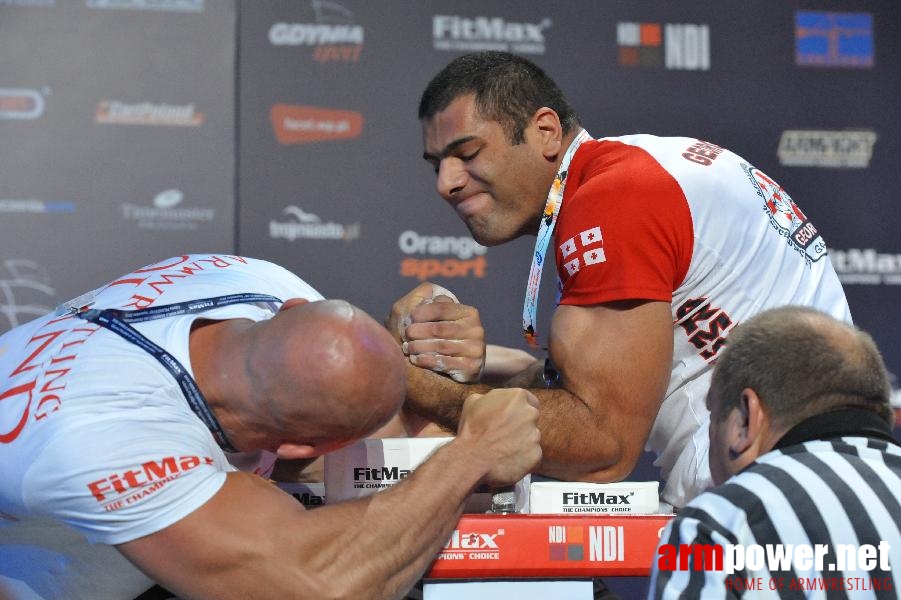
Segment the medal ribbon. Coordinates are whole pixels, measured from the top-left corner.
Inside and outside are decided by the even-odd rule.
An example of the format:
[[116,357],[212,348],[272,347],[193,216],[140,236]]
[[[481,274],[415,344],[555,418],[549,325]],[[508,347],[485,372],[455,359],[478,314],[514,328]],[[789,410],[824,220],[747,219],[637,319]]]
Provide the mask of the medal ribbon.
[[545,208],[541,218],[526,289],[523,311],[523,333],[528,344],[534,348],[538,348],[536,333],[537,311],[539,290],[541,281],[541,276],[547,249],[552,238],[558,215],[561,208],[564,194],[569,166],[572,158],[580,145],[592,137],[583,129],[575,138],[566,151],[555,178],[549,190]]

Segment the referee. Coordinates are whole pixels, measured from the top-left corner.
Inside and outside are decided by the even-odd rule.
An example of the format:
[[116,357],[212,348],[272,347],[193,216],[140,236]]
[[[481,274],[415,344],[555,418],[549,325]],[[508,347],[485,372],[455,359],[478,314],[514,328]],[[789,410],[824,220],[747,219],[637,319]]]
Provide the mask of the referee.
[[649,598],[900,598],[901,571],[901,448],[891,434],[890,386],[883,361],[870,335],[810,308],[784,307],[761,313],[734,331],[716,366],[707,400],[711,412],[710,461],[713,478],[718,487],[699,496],[682,509],[662,535],[651,578]]

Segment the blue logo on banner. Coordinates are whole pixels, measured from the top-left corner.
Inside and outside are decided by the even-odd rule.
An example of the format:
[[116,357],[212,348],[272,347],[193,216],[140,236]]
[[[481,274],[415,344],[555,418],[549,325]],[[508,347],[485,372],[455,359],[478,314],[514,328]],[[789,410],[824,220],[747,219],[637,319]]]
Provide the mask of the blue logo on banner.
[[796,15],[795,24],[796,49],[795,58],[796,64],[802,66],[826,66],[860,68],[872,68],[874,64],[873,16],[868,13],[857,13],[798,11]]
[[75,202],[69,201],[44,201],[45,211],[49,213],[74,213],[76,209],[76,205]]

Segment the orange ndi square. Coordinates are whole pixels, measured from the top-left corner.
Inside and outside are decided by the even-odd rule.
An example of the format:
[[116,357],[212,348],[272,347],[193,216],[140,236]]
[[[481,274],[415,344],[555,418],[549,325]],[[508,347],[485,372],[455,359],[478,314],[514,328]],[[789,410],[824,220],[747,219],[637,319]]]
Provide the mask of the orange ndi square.
[[662,36],[661,27],[659,24],[647,23],[642,23],[640,26],[640,41],[641,45],[654,46],[660,46],[662,42]]

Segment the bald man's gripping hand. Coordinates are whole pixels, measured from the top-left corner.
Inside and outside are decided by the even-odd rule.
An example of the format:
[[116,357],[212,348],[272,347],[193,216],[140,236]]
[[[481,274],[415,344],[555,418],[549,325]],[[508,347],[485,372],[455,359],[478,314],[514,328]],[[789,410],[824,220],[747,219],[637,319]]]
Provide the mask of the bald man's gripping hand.
[[484,394],[472,394],[464,401],[455,443],[472,446],[474,459],[483,462],[482,466],[485,470],[481,483],[497,487],[513,484],[533,470],[541,460],[540,433],[538,427],[539,401],[532,393],[520,388],[494,389]]
[[433,283],[425,282],[394,303],[386,323],[389,330],[395,337],[413,365],[445,375],[460,383],[471,383],[479,380],[485,364],[485,335],[477,309],[460,303],[452,292]]

